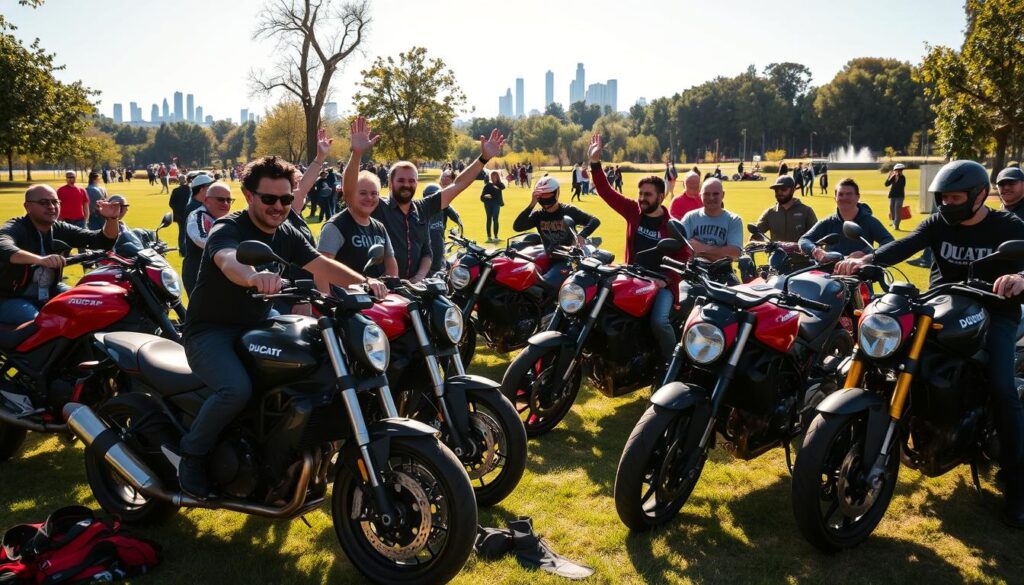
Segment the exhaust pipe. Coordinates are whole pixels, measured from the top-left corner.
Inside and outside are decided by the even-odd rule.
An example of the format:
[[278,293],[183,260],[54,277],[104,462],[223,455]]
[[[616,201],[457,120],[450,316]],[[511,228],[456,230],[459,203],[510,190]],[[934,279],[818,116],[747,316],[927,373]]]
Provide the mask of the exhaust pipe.
[[[101,441],[109,446],[104,454],[104,460],[136,489],[147,496],[170,502],[177,507],[223,509],[271,518],[289,518],[307,511],[322,501],[306,502],[306,496],[314,466],[313,456],[308,453],[304,454],[298,480],[292,499],[280,507],[261,505],[234,499],[213,499],[205,501],[196,499],[180,491],[168,491],[163,488],[158,478],[144,462],[140,460],[128,446],[115,435],[107,433]],[[83,441],[86,446],[91,446],[110,427],[95,415],[90,407],[76,403],[69,403],[64,408],[64,416],[71,431]]]
[[96,416],[92,409],[79,403],[68,403],[63,410],[64,416],[71,431],[82,440],[87,447],[92,445],[102,434],[104,443],[109,444],[104,453],[104,460],[120,475],[127,480],[137,489],[148,496],[163,497],[163,491],[155,474],[115,434],[108,432],[111,428]]

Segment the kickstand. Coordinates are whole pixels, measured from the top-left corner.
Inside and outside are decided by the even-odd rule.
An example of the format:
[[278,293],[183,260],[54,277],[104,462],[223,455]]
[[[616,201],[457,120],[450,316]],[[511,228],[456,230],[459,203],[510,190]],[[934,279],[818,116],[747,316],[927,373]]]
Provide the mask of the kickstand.
[[305,515],[302,515],[301,517],[300,515],[300,519],[308,528],[312,529],[312,525],[310,523],[307,519]]
[[974,488],[978,496],[983,500],[985,496],[983,492],[980,480],[978,468],[977,460],[976,458],[972,460],[970,465],[971,475],[972,480]]
[[785,454],[786,464],[790,474],[792,476],[793,472],[793,468],[792,455],[790,441],[784,440],[783,439],[782,444]]

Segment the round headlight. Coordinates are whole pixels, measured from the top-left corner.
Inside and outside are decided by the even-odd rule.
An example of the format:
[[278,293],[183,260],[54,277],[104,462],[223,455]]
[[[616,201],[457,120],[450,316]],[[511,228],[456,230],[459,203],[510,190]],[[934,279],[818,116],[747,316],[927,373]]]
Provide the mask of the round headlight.
[[858,338],[861,349],[868,356],[877,359],[885,358],[893,354],[899,346],[902,338],[902,330],[897,320],[888,315],[874,313],[869,315],[862,320],[859,327]]
[[579,311],[585,303],[586,298],[584,289],[579,285],[570,281],[566,281],[562,286],[559,292],[559,308],[564,312],[568,314],[573,314]]
[[387,368],[390,356],[390,346],[387,338],[382,329],[377,324],[369,324],[364,328],[362,342],[364,352],[371,366],[383,373]]
[[464,288],[470,283],[471,274],[469,269],[460,265],[455,265],[450,272],[450,280],[455,289],[460,289]]
[[181,293],[181,282],[176,272],[170,268],[165,268],[160,272],[161,283],[167,293],[176,298],[180,297]]
[[726,341],[723,331],[718,327],[709,323],[702,322],[692,325],[686,332],[684,338],[684,348],[688,357],[693,361],[699,364],[709,364],[721,356],[725,348]]
[[449,339],[453,343],[457,343],[461,340],[463,332],[463,317],[461,312],[456,306],[451,306],[446,310],[444,318],[444,329]]

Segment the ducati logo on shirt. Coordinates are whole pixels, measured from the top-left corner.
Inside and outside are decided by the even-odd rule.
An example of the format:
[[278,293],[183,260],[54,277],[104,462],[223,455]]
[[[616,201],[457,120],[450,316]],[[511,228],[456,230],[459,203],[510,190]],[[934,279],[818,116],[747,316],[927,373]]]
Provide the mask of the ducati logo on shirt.
[[660,239],[660,235],[659,231],[652,229],[646,228],[642,226],[638,226],[637,231],[638,235],[650,239],[656,240]]
[[942,242],[940,250],[940,257],[954,264],[966,265],[986,257],[994,253],[993,248],[977,248],[973,247],[957,246],[947,242]]

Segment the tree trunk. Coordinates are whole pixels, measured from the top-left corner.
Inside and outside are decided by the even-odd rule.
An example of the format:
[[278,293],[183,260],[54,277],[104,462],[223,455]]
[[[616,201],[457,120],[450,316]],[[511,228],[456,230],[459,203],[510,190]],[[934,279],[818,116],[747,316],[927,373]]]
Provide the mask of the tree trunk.
[[26,171],[26,180],[28,181],[32,181],[31,168],[31,163],[30,159],[26,157],[25,161]]
[[[317,151],[317,135],[320,123],[320,117],[319,110],[312,106],[307,107],[307,105],[303,104],[305,116],[306,138],[306,154],[307,152],[311,161]],[[293,162],[305,164],[308,161],[295,161]]]
[[8,167],[9,181],[14,182],[13,169],[13,149],[8,149],[7,152]]
[[1010,126],[1006,125],[997,129],[994,133],[996,142],[991,173],[991,180],[994,182],[999,172],[1004,168],[1006,161],[1006,154],[1007,146],[1010,130]]

